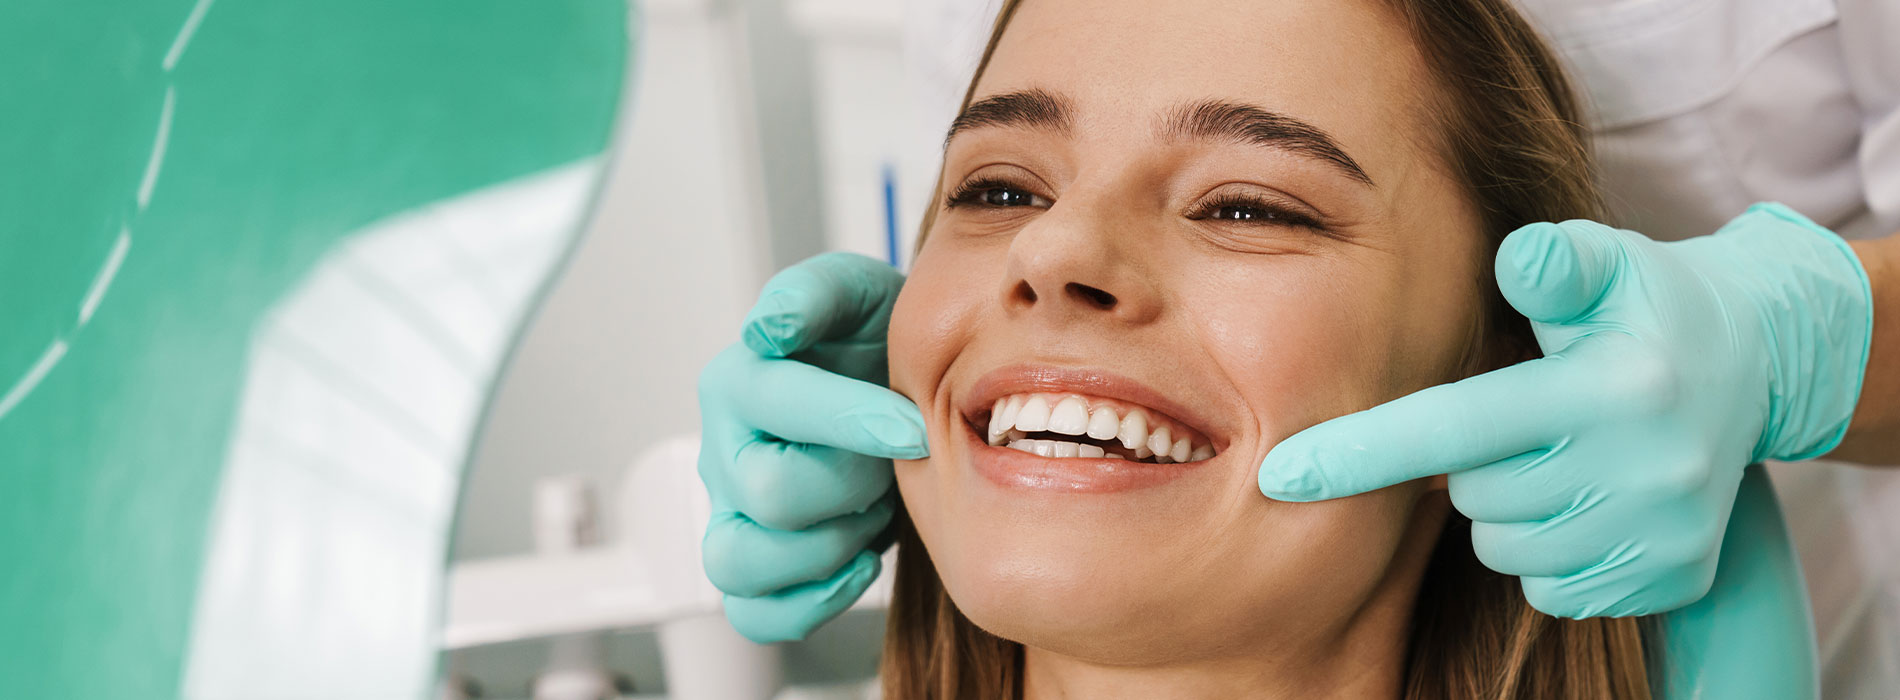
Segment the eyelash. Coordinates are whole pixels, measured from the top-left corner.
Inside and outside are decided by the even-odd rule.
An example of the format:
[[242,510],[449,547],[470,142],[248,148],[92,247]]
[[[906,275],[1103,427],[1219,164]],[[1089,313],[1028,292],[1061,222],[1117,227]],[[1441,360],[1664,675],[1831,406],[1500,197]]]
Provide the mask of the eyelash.
[[975,206],[987,208],[1011,208],[1003,206],[992,205],[982,201],[983,196],[995,190],[1010,190],[1025,193],[1032,197],[1036,196],[1028,189],[1009,181],[992,178],[980,178],[962,183],[947,196],[945,206],[951,208],[966,206]]
[[[1245,225],[1280,225],[1319,230],[1324,230],[1323,226],[1314,218],[1260,198],[1234,193],[1226,193],[1201,202],[1188,211],[1187,218],[1194,220],[1212,219]],[[1263,215],[1260,219],[1241,220],[1216,218],[1224,209],[1253,209]]]
[[[1188,211],[1187,218],[1194,220],[1215,220],[1238,224],[1259,226],[1276,225],[1325,231],[1324,227],[1314,218],[1261,198],[1235,193],[1226,193],[1198,203]],[[1030,190],[1007,180],[992,178],[980,178],[960,184],[948,195],[945,202],[947,208],[970,206],[986,208],[1016,208],[1009,205],[995,205],[984,202],[982,197],[996,190],[1009,190],[1035,196]],[[1215,218],[1225,209],[1239,209],[1254,210],[1262,215],[1256,219],[1221,219]]]

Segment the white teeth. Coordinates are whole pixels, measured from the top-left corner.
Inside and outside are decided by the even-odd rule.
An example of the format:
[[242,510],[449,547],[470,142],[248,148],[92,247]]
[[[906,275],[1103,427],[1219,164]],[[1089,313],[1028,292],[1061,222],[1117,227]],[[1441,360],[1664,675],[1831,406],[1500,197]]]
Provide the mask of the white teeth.
[[[1143,410],[1129,408],[1125,416],[1115,407],[1100,404],[1090,411],[1088,398],[1078,395],[1046,394],[1018,394],[997,399],[993,404],[986,432],[988,443],[1044,456],[1149,460],[1164,464],[1205,460],[1215,456],[1213,445],[1195,445],[1191,437],[1174,435],[1170,425],[1158,425],[1150,433],[1150,419]],[[1028,435],[1045,431],[1117,443],[1129,453],[1113,453],[1099,445],[1082,444],[1083,441],[1030,439]]]
[[1067,458],[1079,457],[1084,458],[1102,458],[1107,457],[1120,458],[1120,456],[1109,454],[1102,447],[1061,440],[1018,439],[1008,443],[1007,448],[1031,453],[1046,457]]
[[1116,437],[1119,427],[1119,421],[1114,409],[1106,407],[1097,407],[1090,416],[1087,428],[1088,436],[1095,439],[1110,439]]
[[1166,425],[1156,429],[1150,434],[1146,445],[1147,449],[1156,455],[1169,455],[1173,442],[1173,437],[1170,430]]
[[1009,396],[1005,406],[1002,412],[1002,424],[1007,427],[1013,427],[1017,424],[1017,419],[1025,402],[1025,398],[1020,395]]
[[1089,418],[1085,402],[1081,398],[1072,396],[1063,399],[1052,409],[1046,430],[1069,435],[1081,435],[1086,432]]
[[1043,431],[1049,428],[1050,408],[1045,399],[1039,396],[1032,396],[1026,400],[1015,421],[1017,429],[1027,432]]
[[999,444],[1012,425],[1004,420],[1007,399],[999,398],[995,403],[988,428],[987,434],[988,442],[993,445]]
[[1013,396],[997,400],[993,409],[987,436],[990,445],[999,445],[1024,438],[1024,434],[1015,428],[1016,417],[1020,413],[1024,400],[1021,396]]
[[1131,412],[1119,423],[1118,438],[1124,448],[1131,449],[1136,449],[1144,444],[1148,435],[1146,415],[1141,411],[1137,410]]

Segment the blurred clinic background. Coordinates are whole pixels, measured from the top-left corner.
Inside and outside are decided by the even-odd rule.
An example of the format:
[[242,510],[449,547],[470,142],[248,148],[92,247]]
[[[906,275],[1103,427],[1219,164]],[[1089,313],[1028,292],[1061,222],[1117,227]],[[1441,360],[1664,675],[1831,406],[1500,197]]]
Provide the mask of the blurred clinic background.
[[[658,0],[639,3],[628,95],[603,194],[571,260],[527,325],[515,356],[498,381],[490,423],[476,441],[453,548],[457,580],[450,599],[451,671],[505,697],[570,664],[567,653],[604,658],[624,691],[680,697],[747,697],[776,686],[784,698],[870,698],[883,625],[878,593],[807,641],[768,649],[736,638],[718,613],[718,594],[699,573],[697,545],[705,499],[692,467],[698,421],[695,387],[699,367],[735,338],[741,320],[771,272],[825,250],[847,250],[905,265],[937,168],[942,134],[957,107],[907,83],[962,84],[972,71],[996,3],[978,0],[948,16],[926,16],[910,3],[869,0]],[[904,55],[907,30],[965,43],[956,66]],[[625,600],[625,591],[661,571],[674,580],[656,581],[655,600]],[[595,545],[595,556],[548,557],[569,536]],[[704,646],[705,668],[660,650]],[[590,642],[560,635],[568,629],[615,630]],[[561,530],[578,511],[589,534]],[[625,570],[627,560],[648,564],[647,571]],[[705,676],[707,686],[679,687]],[[924,76],[915,62],[938,69]]]
[[[845,249],[903,264],[953,104],[936,104],[900,84],[957,85],[972,70],[992,2],[920,16],[886,0],[333,0],[8,0],[0,15],[0,441],[0,698],[859,698],[869,693],[883,623],[877,594],[808,642],[766,647],[743,641],[724,621],[696,553],[706,507],[694,468],[697,370],[726,343],[771,271],[822,250]],[[904,37],[917,26],[969,45],[962,58],[905,75]]]

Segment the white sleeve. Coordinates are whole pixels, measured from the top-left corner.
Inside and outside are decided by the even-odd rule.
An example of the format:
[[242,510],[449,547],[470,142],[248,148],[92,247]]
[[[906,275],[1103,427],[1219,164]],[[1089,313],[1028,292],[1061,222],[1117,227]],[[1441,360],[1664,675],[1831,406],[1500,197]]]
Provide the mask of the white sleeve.
[[1900,40],[1900,3],[1893,0],[1838,0],[1841,42],[1848,78],[1862,111],[1862,138],[1858,153],[1867,203],[1874,217],[1883,227],[1882,233],[1900,232]]

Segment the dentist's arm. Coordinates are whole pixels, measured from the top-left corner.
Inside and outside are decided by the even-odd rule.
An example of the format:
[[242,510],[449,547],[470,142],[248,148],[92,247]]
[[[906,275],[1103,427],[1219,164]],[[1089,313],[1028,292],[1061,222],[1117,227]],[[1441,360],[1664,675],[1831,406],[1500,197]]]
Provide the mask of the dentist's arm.
[[[1896,310],[1891,299],[1892,241],[1858,249],[1783,206],[1758,204],[1713,235],[1671,244],[1586,221],[1528,225],[1507,237],[1497,254],[1496,275],[1507,300],[1530,319],[1545,357],[1424,391],[1307,429],[1276,446],[1259,471],[1260,490],[1274,499],[1305,501],[1342,497],[1421,477],[1448,473],[1452,504],[1471,519],[1474,551],[1493,570],[1521,577],[1527,599],[1541,611],[1567,617],[1644,615],[1680,607],[1707,593],[1744,466],[1766,459],[1799,460],[1830,453],[1838,448],[1876,460],[1893,455]],[[1878,342],[1879,370],[1865,382],[1871,341]]]
[[850,606],[880,573],[876,544],[894,510],[892,459],[926,456],[924,424],[913,402],[887,389],[886,335],[890,311],[904,278],[890,266],[861,256],[828,253],[792,266],[770,280],[745,322],[742,339],[716,357],[700,374],[699,394],[703,437],[698,469],[709,493],[713,513],[702,546],[707,577],[725,593],[725,612],[736,630],[760,643],[800,639]]
[[1871,282],[1874,315],[1872,348],[1860,399],[1846,436],[1841,445],[1828,454],[1827,458],[1873,465],[1900,466],[1900,233],[1879,239],[1853,242],[1852,248],[1863,264]]

